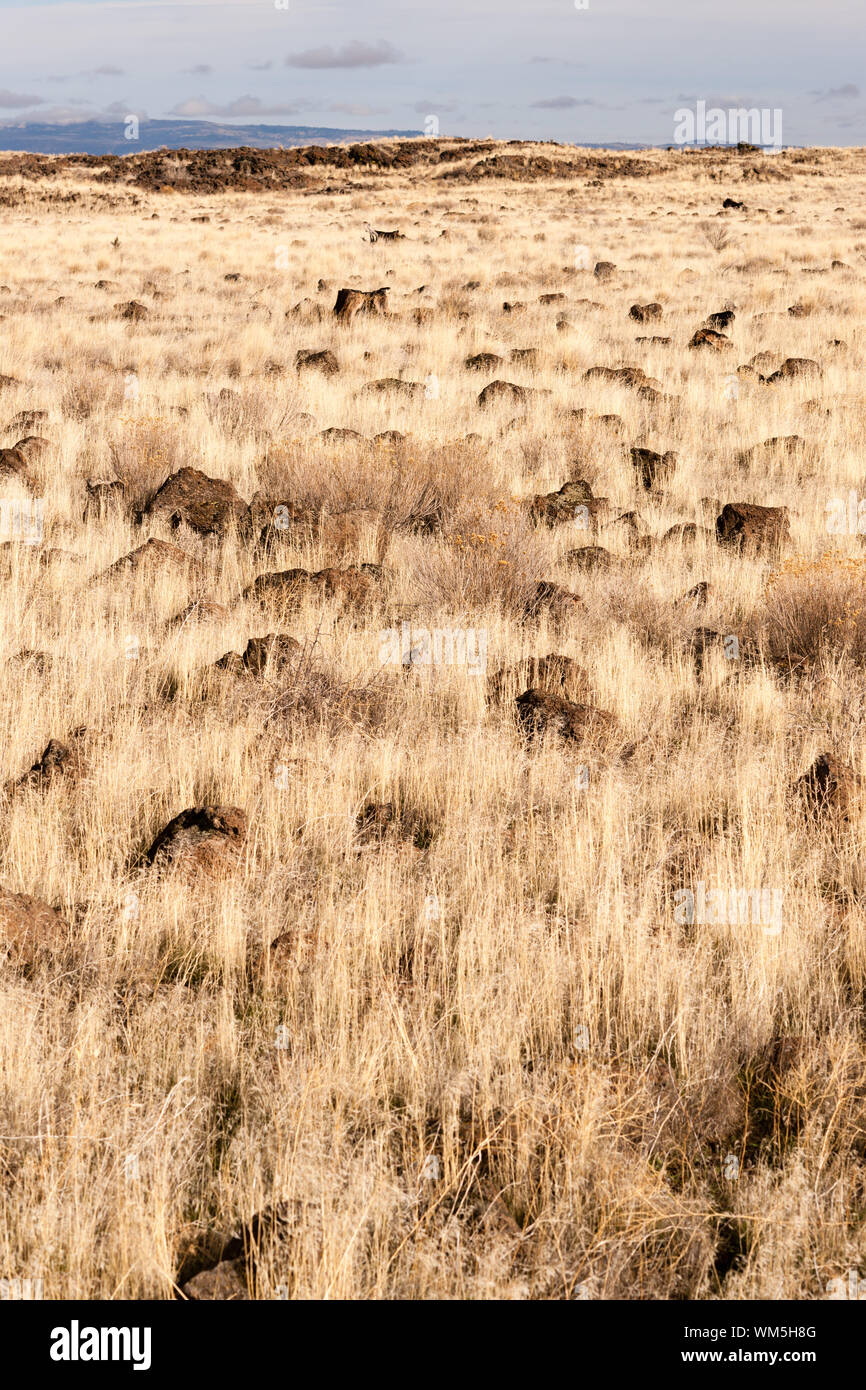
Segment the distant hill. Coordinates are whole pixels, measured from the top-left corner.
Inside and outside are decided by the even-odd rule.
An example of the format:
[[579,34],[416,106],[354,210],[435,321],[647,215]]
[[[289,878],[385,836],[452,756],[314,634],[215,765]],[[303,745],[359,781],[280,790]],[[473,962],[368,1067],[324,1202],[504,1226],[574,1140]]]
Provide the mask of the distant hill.
[[417,130],[363,130],[277,125],[225,125],[199,120],[156,120],[141,120],[137,140],[125,139],[125,122],[92,120],[59,124],[34,122],[0,123],[0,150],[52,154],[129,154],[163,148],[226,149],[241,146],[262,149],[382,139],[388,137],[414,137],[424,133]]

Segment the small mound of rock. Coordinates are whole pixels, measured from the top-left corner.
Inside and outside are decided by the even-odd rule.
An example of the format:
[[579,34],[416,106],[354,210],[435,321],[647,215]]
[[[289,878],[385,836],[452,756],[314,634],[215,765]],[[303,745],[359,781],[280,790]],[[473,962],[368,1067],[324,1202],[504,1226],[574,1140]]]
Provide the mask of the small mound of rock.
[[640,323],[656,322],[661,320],[663,316],[663,310],[661,304],[654,302],[641,305],[638,303],[631,306],[629,313],[629,318]]
[[778,551],[790,538],[788,511],[787,507],[770,507],[749,503],[727,503],[716,520],[716,535],[720,544],[745,552],[758,553]]
[[596,734],[614,733],[618,727],[618,722],[612,714],[589,705],[575,703],[545,688],[530,688],[516,699],[518,721],[524,737],[530,740],[552,734],[567,741],[581,742]]
[[32,964],[43,952],[54,953],[65,945],[69,937],[69,926],[60,913],[44,901],[28,894],[16,893],[0,887],[0,951],[8,952],[15,964]]
[[202,535],[224,534],[232,523],[239,524],[247,513],[247,506],[231,484],[225,480],[210,477],[198,469],[184,467],[165,481],[144,510],[143,517],[165,515],[172,526],[176,527],[183,523]]
[[864,780],[848,765],[832,753],[822,752],[816,759],[809,769],[795,783],[795,789],[802,799],[807,812],[814,815],[835,814],[846,820],[856,809],[861,801]]
[[159,868],[179,865],[198,871],[220,875],[238,868],[248,831],[247,816],[243,810],[232,806],[205,806],[186,809],[173,818],[157,835],[144,855],[145,864]]
[[228,652],[214,664],[214,669],[240,676],[262,677],[269,674],[274,675],[285,667],[297,664],[298,656],[302,649],[298,639],[284,633],[270,633],[265,636],[250,638],[243,653]]

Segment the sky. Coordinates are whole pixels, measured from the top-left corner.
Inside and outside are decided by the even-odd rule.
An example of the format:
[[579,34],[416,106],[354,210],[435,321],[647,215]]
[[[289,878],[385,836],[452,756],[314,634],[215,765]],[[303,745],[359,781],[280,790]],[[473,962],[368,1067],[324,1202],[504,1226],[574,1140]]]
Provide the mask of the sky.
[[521,0],[348,0],[344,3],[281,0],[0,0],[0,122],[182,117],[231,122],[424,131],[428,116],[436,118],[441,135],[589,142],[673,143],[677,110],[707,107],[782,110],[782,140],[788,144],[866,145],[866,0]]

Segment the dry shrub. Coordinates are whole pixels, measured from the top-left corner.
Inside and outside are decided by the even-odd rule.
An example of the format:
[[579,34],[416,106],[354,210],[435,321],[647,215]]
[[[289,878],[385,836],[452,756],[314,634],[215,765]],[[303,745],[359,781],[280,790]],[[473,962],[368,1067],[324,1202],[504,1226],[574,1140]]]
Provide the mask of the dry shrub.
[[119,409],[123,401],[123,379],[116,377],[111,377],[104,373],[90,373],[71,380],[64,388],[61,399],[61,410],[64,418],[80,420],[87,419],[99,409]]
[[300,724],[356,724],[371,728],[379,728],[386,718],[389,691],[382,671],[376,671],[365,679],[355,681],[324,656],[319,644],[319,636],[317,632],[313,638],[303,643],[294,661],[282,668],[277,678],[262,684],[259,694],[263,704],[262,723],[269,729],[290,733]]
[[116,476],[124,483],[124,499],[130,514],[137,515],[145,508],[168,477],[185,463],[175,423],[159,416],[135,416],[122,419],[120,433],[110,442],[110,457]]
[[701,230],[705,240],[710,247],[719,254],[730,244],[731,238],[729,231],[725,227],[710,223],[702,223]]
[[817,560],[807,560],[796,557],[786,562],[770,576],[759,622],[757,634],[767,657],[777,668],[792,673],[818,667],[844,656],[860,664],[866,657],[866,605],[863,595],[866,560],[824,554]]
[[538,583],[545,578],[549,563],[525,511],[510,502],[465,504],[456,511],[453,526],[439,544],[419,554],[413,575],[413,586],[429,605],[454,612],[475,611],[491,607],[521,618],[533,610]]
[[266,496],[293,503],[313,515],[365,508],[381,511],[387,531],[430,533],[454,522],[458,509],[464,504],[466,476],[477,476],[478,452],[465,442],[434,447],[417,458],[410,443],[381,449],[362,447],[328,460],[328,467],[323,469],[320,449],[304,442],[282,442],[271,448],[257,469],[259,487]]
[[237,440],[251,438],[263,441],[280,436],[300,436],[304,430],[303,410],[287,391],[282,389],[277,393],[267,387],[246,386],[242,390],[224,389],[207,397],[207,411],[209,419],[224,434]]

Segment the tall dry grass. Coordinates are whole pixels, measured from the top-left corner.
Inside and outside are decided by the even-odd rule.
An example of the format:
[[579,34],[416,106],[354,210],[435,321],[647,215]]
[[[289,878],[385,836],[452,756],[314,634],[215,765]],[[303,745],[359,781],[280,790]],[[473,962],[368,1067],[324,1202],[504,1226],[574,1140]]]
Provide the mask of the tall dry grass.
[[[769,583],[772,561],[724,552],[711,538],[639,549],[616,517],[636,509],[654,539],[678,522],[714,523],[701,498],[788,505],[795,553],[809,567],[827,550],[826,502],[861,484],[864,245],[855,223],[861,156],[820,152],[821,181],[784,153],[772,161],[783,181],[745,186],[750,215],[715,219],[726,189],[693,161],[661,155],[651,179],[584,184],[416,184],[390,174],[343,198],[157,195],[109,208],[93,185],[65,182],[77,205],[26,202],[0,217],[0,281],[11,287],[0,351],[4,445],[17,412],[43,408],[45,539],[2,555],[0,620],[1,780],[19,777],[51,738],[88,728],[89,764],[80,779],[20,793],[1,806],[0,884],[59,905],[75,930],[60,959],[0,966],[0,1275],[43,1280],[46,1298],[169,1298],[255,1212],[288,1202],[295,1224],[263,1241],[253,1293],[301,1298],[814,1298],[864,1260],[864,822],[806,828],[789,793],[792,780],[829,744],[864,771],[862,646],[826,634],[844,594],[818,574],[819,599]],[[182,465],[324,512],[375,507],[387,520],[386,580],[361,612],[306,599],[282,625],[306,645],[303,671],[246,688],[227,678],[200,686],[202,669],[280,624],[241,595],[267,564],[242,535],[223,543],[133,519],[163,478]],[[558,649],[585,667],[596,704],[617,716],[629,747],[525,745],[509,708],[485,700],[486,681],[460,665],[380,666],[382,632],[402,623],[485,632],[488,672]],[[178,810],[205,802],[244,807],[252,827],[238,874],[195,884],[137,868],[142,849]],[[697,886],[782,890],[782,930],[678,921],[677,895]],[[529,526],[522,503],[581,475],[613,506],[599,532]],[[88,582],[151,534],[181,545],[200,563],[199,578]],[[393,317],[339,328],[329,313],[337,287],[392,285]],[[823,376],[770,388],[734,372],[758,352],[818,359]],[[578,592],[586,607],[563,623],[520,604],[520,570]],[[677,450],[680,466],[662,494],[639,489],[624,444]],[[706,315],[731,301],[738,311],[730,354],[705,356],[685,346]],[[665,387],[660,403],[582,375],[589,366],[637,363]],[[689,637],[699,624],[738,638],[753,659],[694,662]],[[495,376],[551,391],[526,407],[477,408],[477,392]],[[82,522],[85,479],[126,478],[127,506]],[[278,568],[331,566],[335,555],[314,531],[285,539]],[[398,446],[325,445],[317,433],[330,427],[408,435]],[[439,387],[415,401],[360,394],[366,381],[392,376]],[[342,370],[332,378],[293,371],[298,348],[333,349]],[[739,462],[751,445],[796,432],[807,452]],[[384,801],[399,808],[394,826],[375,838],[358,832],[363,807]],[[226,606],[228,618],[166,626],[198,594]],[[565,554],[590,540],[612,552],[609,570],[578,571]],[[575,267],[575,245],[619,267],[609,286]],[[363,240],[363,223],[402,227],[408,238],[392,247]],[[657,300],[665,310],[658,330],[630,322],[629,305]],[[464,370],[464,358],[487,350],[505,359],[489,376]],[[711,587],[700,613],[673,604],[702,579]],[[136,296],[151,312],[130,325],[111,306]],[[848,558],[861,555],[857,534],[832,542]],[[815,312],[793,320],[786,308],[809,295]],[[523,347],[538,348],[535,367],[508,360]],[[560,289],[569,303],[540,306],[538,295]],[[649,330],[673,342],[636,344]]]

